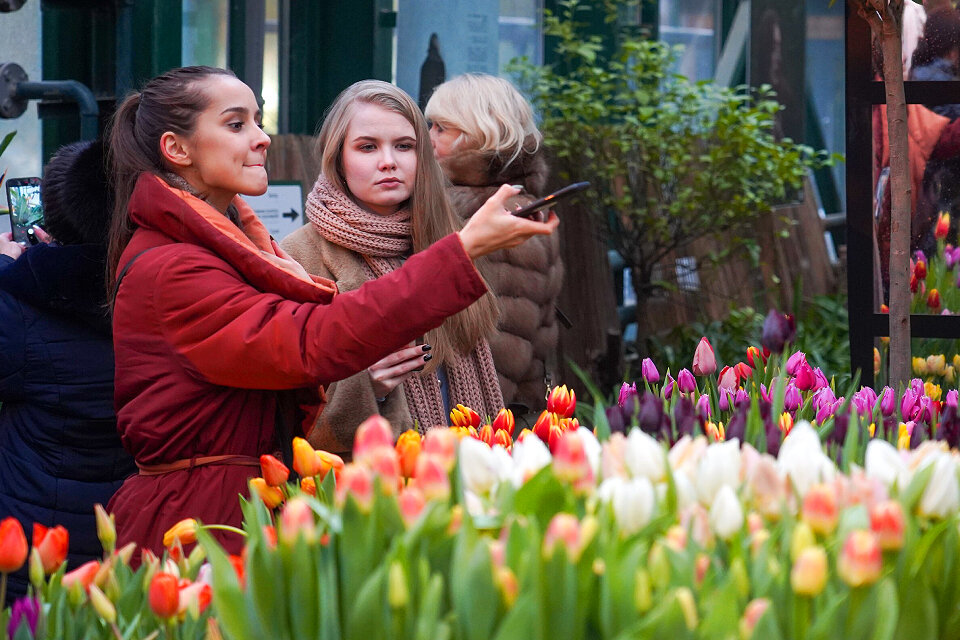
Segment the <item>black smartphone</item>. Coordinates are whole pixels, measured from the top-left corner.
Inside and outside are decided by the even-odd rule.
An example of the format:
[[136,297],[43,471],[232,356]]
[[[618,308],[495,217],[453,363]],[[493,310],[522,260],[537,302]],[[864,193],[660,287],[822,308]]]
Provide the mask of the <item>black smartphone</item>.
[[41,179],[37,177],[27,177],[23,178],[11,178],[6,181],[6,194],[10,217],[13,241],[28,244],[35,244],[37,240],[33,231],[33,225],[42,226],[44,221],[41,194]]
[[589,188],[590,183],[585,181],[571,184],[560,189],[546,196],[513,211],[512,214],[519,217],[530,217],[535,213],[553,207],[557,201],[573,195]]

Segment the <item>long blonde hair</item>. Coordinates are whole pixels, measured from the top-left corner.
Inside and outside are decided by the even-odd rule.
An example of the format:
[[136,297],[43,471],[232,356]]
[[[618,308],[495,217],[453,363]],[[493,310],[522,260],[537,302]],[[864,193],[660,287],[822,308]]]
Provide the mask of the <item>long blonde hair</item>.
[[531,106],[513,85],[505,79],[486,74],[468,73],[456,77],[438,86],[426,105],[425,114],[428,119],[441,125],[458,129],[463,132],[454,145],[454,149],[463,144],[466,148],[497,153],[506,167],[524,152],[533,153],[538,149],[542,137],[536,126]]
[[[418,107],[407,94],[392,84],[375,80],[366,80],[355,83],[341,92],[328,111],[318,137],[316,149],[320,160],[322,174],[337,188],[356,202],[346,183],[342,166],[343,147],[355,104],[372,104],[402,115],[415,128],[417,164],[414,187],[406,206],[411,212],[413,251],[419,252],[446,236],[459,230],[460,226],[447,196],[445,178],[433,154],[426,122]],[[482,338],[488,337],[495,329],[498,316],[498,308],[494,296],[488,293],[463,311],[446,319],[440,327],[428,333],[425,340],[433,346],[433,359],[428,369],[450,362],[454,355],[467,355]]]

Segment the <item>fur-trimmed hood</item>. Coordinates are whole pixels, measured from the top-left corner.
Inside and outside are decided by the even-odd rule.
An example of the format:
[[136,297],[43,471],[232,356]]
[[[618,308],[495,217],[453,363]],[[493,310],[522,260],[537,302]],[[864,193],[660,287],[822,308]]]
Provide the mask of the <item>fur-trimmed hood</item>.
[[522,184],[526,191],[539,196],[544,193],[548,176],[548,169],[541,146],[534,152],[525,151],[504,167],[505,158],[493,152],[483,152],[475,150],[461,150],[439,161],[445,174],[454,186],[483,187],[494,186],[498,187],[502,184]]

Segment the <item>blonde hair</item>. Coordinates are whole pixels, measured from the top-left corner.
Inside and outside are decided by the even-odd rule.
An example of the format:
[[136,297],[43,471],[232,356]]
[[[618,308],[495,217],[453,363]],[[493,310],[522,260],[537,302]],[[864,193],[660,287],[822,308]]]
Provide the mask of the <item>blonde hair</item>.
[[[414,188],[406,205],[411,214],[413,251],[418,252],[424,250],[440,239],[459,230],[460,226],[447,196],[445,178],[430,146],[428,127],[420,109],[407,94],[392,84],[376,80],[366,80],[355,83],[340,93],[328,111],[318,137],[316,149],[320,159],[321,173],[337,188],[356,202],[346,183],[342,166],[343,148],[349,124],[356,104],[371,104],[402,115],[415,130],[417,163]],[[498,307],[492,294],[488,293],[466,309],[446,319],[440,327],[427,333],[427,342],[433,346],[433,358],[428,369],[450,362],[454,355],[467,355],[482,338],[486,338],[494,331],[498,317]]]
[[427,119],[441,125],[458,129],[464,132],[454,144],[455,148],[461,144],[483,152],[494,152],[505,160],[504,166],[510,165],[522,152],[534,153],[538,148],[542,137],[536,126],[531,106],[513,85],[505,79],[486,74],[467,73],[456,77],[438,86],[426,105],[425,112]]

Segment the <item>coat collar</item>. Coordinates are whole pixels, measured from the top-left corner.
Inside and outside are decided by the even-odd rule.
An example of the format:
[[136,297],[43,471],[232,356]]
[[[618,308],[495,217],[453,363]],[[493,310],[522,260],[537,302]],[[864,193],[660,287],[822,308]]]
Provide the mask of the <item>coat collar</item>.
[[336,292],[336,286],[331,280],[315,277],[308,281],[293,272],[266,259],[262,253],[278,255],[275,243],[252,209],[238,196],[231,203],[238,209],[243,230],[234,225],[228,218],[201,199],[185,191],[171,186],[157,176],[146,172],[139,179],[130,200],[129,209],[132,220],[140,227],[160,232],[176,241],[201,246],[211,251],[240,272],[244,278],[260,290],[277,293],[293,300],[304,302],[328,302]]
[[541,147],[535,152],[523,152],[505,168],[503,164],[506,159],[493,152],[484,152],[476,150],[464,150],[456,152],[440,161],[445,174],[453,185],[477,187],[499,186],[503,184],[521,184],[532,194],[542,194],[545,188],[548,171]]

